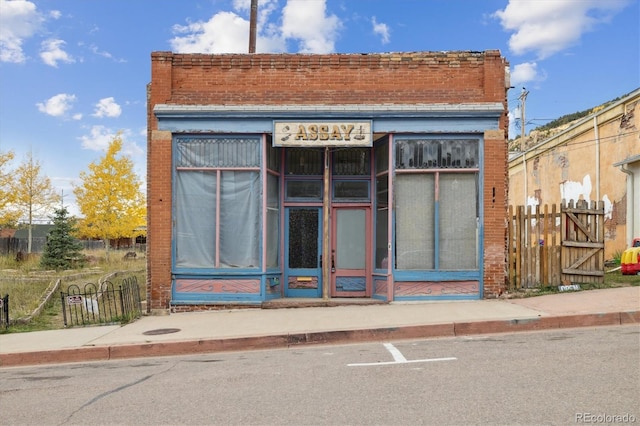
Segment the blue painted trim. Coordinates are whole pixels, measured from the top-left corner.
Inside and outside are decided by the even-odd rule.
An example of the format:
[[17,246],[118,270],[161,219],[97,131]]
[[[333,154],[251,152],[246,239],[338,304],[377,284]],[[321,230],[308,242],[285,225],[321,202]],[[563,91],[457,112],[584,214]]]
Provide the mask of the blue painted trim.
[[[285,298],[318,298],[321,296],[312,294],[317,290],[315,289],[291,289],[285,288]],[[318,291],[321,295],[321,286],[319,286]]]
[[279,294],[267,294],[265,297],[264,301],[278,300],[282,298]]
[[[322,271],[321,267],[313,269],[296,269],[296,272],[300,271],[301,273],[292,274],[289,267],[288,244],[290,232],[289,225],[290,209],[297,209],[318,210],[318,225],[319,233],[317,241],[317,247],[318,253],[323,253],[322,248],[322,237],[321,232],[323,224],[323,208],[320,206],[293,206],[291,207],[284,207],[285,211],[284,238],[284,260],[283,283],[284,297],[301,297],[318,298],[322,296]],[[318,289],[288,289],[288,279],[290,275],[303,276],[318,276]]]
[[[370,120],[373,116],[372,132],[377,133],[437,133],[448,134],[469,133],[482,134],[486,129],[499,130],[499,116],[480,114],[457,115],[453,113],[439,114],[410,114],[391,116],[377,116],[373,114],[365,114],[360,116],[347,112],[342,114],[319,112],[310,115],[290,113],[285,117],[291,121],[309,119],[342,119],[364,117]],[[174,115],[164,115],[158,115],[158,130],[176,133],[210,134],[214,133],[253,134],[272,133],[274,115],[265,116],[227,117],[213,114],[201,117]]]

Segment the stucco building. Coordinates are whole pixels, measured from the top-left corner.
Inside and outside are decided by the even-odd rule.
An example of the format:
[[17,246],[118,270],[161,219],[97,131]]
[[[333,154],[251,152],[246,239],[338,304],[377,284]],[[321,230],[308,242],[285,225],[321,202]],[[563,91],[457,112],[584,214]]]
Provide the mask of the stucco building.
[[560,204],[563,199],[570,200],[603,201],[605,206],[605,259],[610,259],[630,246],[632,239],[640,235],[640,88],[601,108],[595,108],[592,114],[574,123],[558,133],[545,139],[521,152],[512,155],[509,162],[509,204],[514,205],[529,205]]
[[302,297],[321,298],[356,297],[386,300],[475,299],[497,295],[504,287],[507,196],[506,92],[509,86],[506,60],[497,51],[473,52],[462,51],[373,54],[237,54],[215,55],[154,52],[151,56],[151,82],[148,87],[148,297],[150,310],[201,310],[217,304],[258,304],[276,298]]

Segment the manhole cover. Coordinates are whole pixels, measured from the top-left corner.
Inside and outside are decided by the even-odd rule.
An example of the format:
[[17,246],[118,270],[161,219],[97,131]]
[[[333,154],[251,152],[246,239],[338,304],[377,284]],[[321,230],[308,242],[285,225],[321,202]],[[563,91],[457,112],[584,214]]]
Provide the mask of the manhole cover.
[[175,333],[181,331],[180,329],[176,328],[162,328],[164,329],[159,329],[151,330],[143,332],[144,335],[158,335]]

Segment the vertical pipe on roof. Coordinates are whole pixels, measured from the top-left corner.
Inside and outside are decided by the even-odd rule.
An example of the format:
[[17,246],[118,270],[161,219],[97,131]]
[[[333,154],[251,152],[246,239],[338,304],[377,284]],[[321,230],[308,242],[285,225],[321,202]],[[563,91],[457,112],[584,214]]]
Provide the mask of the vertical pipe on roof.
[[257,22],[257,18],[258,0],[251,0],[250,17],[250,24],[249,47],[249,53],[255,53],[256,47],[256,40]]

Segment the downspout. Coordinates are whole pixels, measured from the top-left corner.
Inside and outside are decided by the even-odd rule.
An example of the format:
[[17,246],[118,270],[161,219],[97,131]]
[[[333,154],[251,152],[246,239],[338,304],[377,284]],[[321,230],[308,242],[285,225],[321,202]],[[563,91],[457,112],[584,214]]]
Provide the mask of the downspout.
[[524,201],[523,205],[526,207],[528,202],[528,198],[527,194],[528,190],[528,177],[527,172],[526,155],[526,151],[523,151],[522,155],[523,161],[523,174],[524,188]]
[[600,144],[598,126],[597,120],[597,116],[594,116],[593,122],[594,122],[595,146],[596,151],[595,153],[596,165],[595,163],[596,169],[596,201],[600,202]]
[[624,173],[628,175],[627,180],[627,188],[626,223],[627,223],[626,230],[626,237],[627,247],[631,246],[634,236],[634,225],[633,206],[635,205],[634,192],[634,173],[626,168],[624,164],[620,166],[620,170]]

